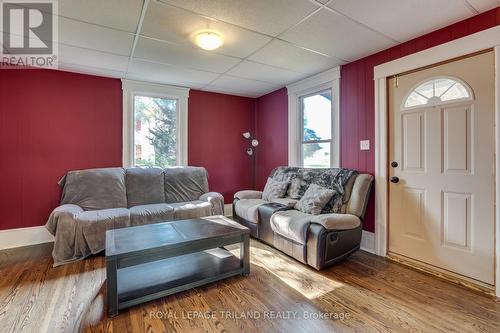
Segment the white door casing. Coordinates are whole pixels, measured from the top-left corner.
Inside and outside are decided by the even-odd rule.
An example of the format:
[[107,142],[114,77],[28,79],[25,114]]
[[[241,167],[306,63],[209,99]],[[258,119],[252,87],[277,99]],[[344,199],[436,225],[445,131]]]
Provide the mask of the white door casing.
[[[389,177],[399,177],[399,183],[389,183],[389,252],[406,257],[494,286],[494,73],[494,55],[492,51],[401,76],[395,88],[394,78],[389,79],[389,162],[398,162],[396,167],[389,167]],[[447,101],[440,101],[439,95],[450,96],[461,92],[464,98]],[[437,95],[427,100],[417,92],[410,94],[415,86],[422,87],[422,91],[430,97],[435,90]],[[406,100],[412,101],[413,96],[425,104],[408,107],[404,105]]]

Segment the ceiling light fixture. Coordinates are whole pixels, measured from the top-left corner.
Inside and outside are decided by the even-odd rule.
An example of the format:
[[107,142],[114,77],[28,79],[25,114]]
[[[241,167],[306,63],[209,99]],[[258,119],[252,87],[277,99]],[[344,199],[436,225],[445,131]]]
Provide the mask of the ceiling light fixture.
[[196,34],[194,38],[194,43],[199,47],[205,50],[214,50],[218,48],[223,45],[224,42],[222,38],[219,34],[212,32],[208,32],[207,31]]

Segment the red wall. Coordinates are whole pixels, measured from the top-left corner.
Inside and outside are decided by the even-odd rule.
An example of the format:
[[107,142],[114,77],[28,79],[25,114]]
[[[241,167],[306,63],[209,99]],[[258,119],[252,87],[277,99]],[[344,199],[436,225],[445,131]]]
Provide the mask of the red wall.
[[[364,172],[375,174],[375,163],[374,150],[366,151],[359,151],[359,141],[367,139],[371,141],[373,148],[375,137],[374,114],[374,83],[373,72],[374,66],[435,46],[487,29],[500,24],[500,10],[497,8],[430,33],[346,65],[341,67],[341,128],[342,132],[341,147],[341,156],[342,166],[348,168],[354,168]],[[364,228],[369,231],[374,231],[374,195],[372,195],[368,208]]]
[[286,87],[261,97],[256,101],[255,116],[255,126],[256,136],[260,144],[256,151],[256,188],[262,190],[267,180],[268,176],[274,167],[288,164],[288,99]]
[[2,178],[0,189],[0,229],[16,228],[40,225],[44,224],[50,212],[59,202],[60,190],[56,183],[68,170],[95,167],[120,166],[122,159],[122,97],[120,80],[55,71],[30,69],[31,70],[0,70],[0,174]]
[[[378,53],[345,65],[341,69],[341,162],[342,167],[357,169],[363,172],[374,174],[375,170],[375,160],[373,148],[369,151],[359,151],[359,141],[369,139],[373,147],[375,138],[374,111],[374,87],[373,72],[374,66],[480,31],[500,24],[500,9],[497,8],[401,44]],[[264,124],[261,131],[257,125],[258,134],[264,136],[268,142],[278,141],[281,146],[278,150],[275,145],[271,148],[266,145],[262,146],[258,153],[265,156],[263,166],[257,165],[258,187],[262,187],[267,173],[274,167],[286,163],[284,157],[287,152],[287,142],[282,139],[286,136],[287,128],[273,129],[272,124],[267,124],[267,119],[280,119],[282,123],[286,123],[287,113],[286,92],[282,89],[262,97],[257,100],[256,124]],[[374,197],[373,192],[367,209],[364,230],[374,232]]]
[[[14,228],[44,225],[51,210],[59,204],[60,192],[57,182],[68,170],[88,168],[118,166],[122,165],[122,93],[120,80],[58,71],[31,69],[27,70],[0,70],[0,173],[2,177],[0,188],[0,230]],[[211,190],[224,193],[227,203],[231,201],[234,192],[246,188],[253,188],[251,162],[245,152],[247,145],[241,134],[246,131],[253,131],[255,99],[191,90],[189,101],[189,164],[208,168]]]
[[[2,180],[0,191],[0,229],[43,225],[50,211],[58,204],[60,192],[56,182],[67,170],[83,168],[121,166],[122,140],[122,93],[120,80],[64,72],[32,69],[28,70],[0,70],[0,173]],[[255,132],[260,142],[256,155],[256,188],[262,188],[272,167],[287,164],[287,94],[284,88],[257,99],[253,99],[191,90],[189,101],[189,164],[208,168],[211,190],[222,192],[227,202],[231,202],[234,191],[253,187],[252,162],[245,152],[248,143],[240,134],[246,131]],[[373,66],[500,24],[500,11],[498,8],[346,65],[342,67],[341,92],[341,166],[374,173],[374,151],[359,151],[359,141],[365,139],[374,140],[374,95]],[[373,197],[368,207],[365,230],[374,230]]]
[[208,169],[210,190],[219,192],[224,195],[226,203],[232,202],[233,195],[237,190],[253,188],[253,175],[251,158],[245,153],[249,143],[243,138],[242,133],[249,131],[254,133],[254,117],[255,99],[249,98],[192,90],[189,95],[188,138],[188,165],[202,166]]

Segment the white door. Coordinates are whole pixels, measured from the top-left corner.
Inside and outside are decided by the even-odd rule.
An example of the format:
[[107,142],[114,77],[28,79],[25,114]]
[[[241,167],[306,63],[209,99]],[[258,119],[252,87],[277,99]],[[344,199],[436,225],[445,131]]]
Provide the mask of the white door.
[[491,51],[400,76],[389,80],[389,173],[391,180],[389,184],[389,252],[492,285],[494,284],[494,176],[494,55]]

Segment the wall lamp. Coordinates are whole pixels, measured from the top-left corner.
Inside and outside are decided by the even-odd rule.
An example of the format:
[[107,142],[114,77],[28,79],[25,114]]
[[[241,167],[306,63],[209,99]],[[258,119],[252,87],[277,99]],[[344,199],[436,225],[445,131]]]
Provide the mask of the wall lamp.
[[250,132],[246,132],[242,134],[244,138],[250,141],[251,147],[247,147],[246,151],[249,156],[252,156],[254,152],[254,148],[256,148],[259,144],[258,140],[252,137],[252,136]]

